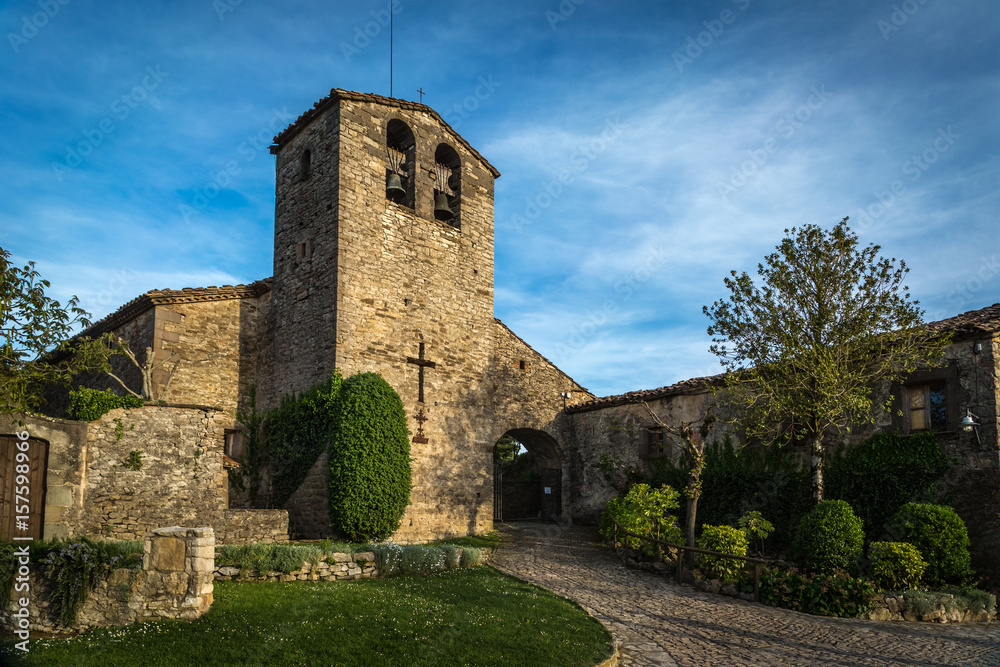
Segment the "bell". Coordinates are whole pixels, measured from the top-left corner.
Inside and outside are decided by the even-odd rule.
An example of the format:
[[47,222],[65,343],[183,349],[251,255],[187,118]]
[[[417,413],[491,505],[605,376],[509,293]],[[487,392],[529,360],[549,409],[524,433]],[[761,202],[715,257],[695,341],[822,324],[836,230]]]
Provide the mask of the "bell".
[[406,192],[402,185],[401,179],[400,175],[394,172],[390,172],[387,177],[386,192],[387,199],[388,198],[395,201],[401,200],[406,197]]
[[447,195],[442,192],[435,192],[435,204],[434,213],[437,220],[446,222],[450,220],[454,217],[454,213],[449,207]]

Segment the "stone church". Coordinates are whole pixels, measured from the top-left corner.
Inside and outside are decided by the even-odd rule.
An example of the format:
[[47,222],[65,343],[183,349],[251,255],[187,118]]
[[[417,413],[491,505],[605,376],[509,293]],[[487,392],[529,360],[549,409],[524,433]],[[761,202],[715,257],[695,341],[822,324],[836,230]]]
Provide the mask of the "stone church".
[[[133,538],[162,525],[212,525],[221,544],[327,536],[326,457],[321,454],[282,510],[244,510],[229,495],[225,467],[239,457],[237,412],[247,412],[251,387],[256,387],[258,409],[276,407],[283,395],[305,390],[340,369],[344,375],[377,370],[401,395],[412,435],[413,493],[395,540],[406,543],[490,531],[494,521],[526,516],[594,523],[613,491],[599,468],[606,457],[640,471],[661,456],[678,456],[649,417],[650,409],[665,423],[697,422],[715,402],[711,378],[699,378],[656,389],[596,399],[494,317],[494,181],[501,174],[429,106],[408,101],[335,89],[275,138],[276,180],[273,277],[245,285],[145,292],[83,333],[120,335],[140,357],[148,347],[160,365],[153,377],[155,404],[128,411],[118,409],[91,423],[36,416],[24,417],[38,452],[32,464],[32,486],[42,497],[32,505],[34,536],[47,538],[77,534]],[[917,373],[900,386],[886,387],[905,409],[884,417],[873,430],[934,431],[943,450],[959,462],[951,481],[956,507],[969,526],[976,560],[1000,571],[1000,408],[1000,308],[999,304],[928,325],[954,335],[942,368]],[[501,484],[493,463],[494,445],[506,433],[527,447],[535,474],[519,485]],[[0,422],[0,454],[10,449],[16,426]],[[528,513],[509,513],[512,490],[528,497]],[[0,513],[0,535],[13,535],[12,512]],[[126,365],[117,370],[137,390],[139,373]],[[137,450],[149,463],[133,469],[125,465]],[[66,407],[53,400],[46,414],[63,417]],[[112,380],[93,377],[90,386],[113,390]],[[850,443],[869,436],[872,427],[851,431]],[[13,499],[0,495],[0,510]]]
[[[413,492],[397,538],[403,542],[490,531],[494,517],[493,448],[499,437],[510,432],[531,451],[545,479],[544,514],[560,515],[563,493],[569,488],[562,409],[593,397],[494,317],[494,182],[501,174],[429,106],[397,99],[334,89],[275,138],[276,176],[273,277],[246,285],[150,291],[88,329],[86,336],[114,332],[139,353],[149,346],[162,364],[156,373],[154,393],[173,405],[206,406],[220,410],[231,443],[252,384],[257,386],[257,408],[275,407],[283,395],[305,390],[340,369],[345,377],[361,371],[377,371],[400,393],[412,430]],[[287,505],[291,535],[311,538],[328,534],[324,453]]]

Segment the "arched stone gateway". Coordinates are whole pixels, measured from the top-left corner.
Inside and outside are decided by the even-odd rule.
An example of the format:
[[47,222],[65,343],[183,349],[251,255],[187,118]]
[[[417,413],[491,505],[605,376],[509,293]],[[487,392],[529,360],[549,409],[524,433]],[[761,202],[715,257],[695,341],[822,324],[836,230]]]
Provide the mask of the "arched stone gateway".
[[543,431],[529,428],[518,428],[507,431],[504,435],[509,436],[522,445],[524,450],[511,461],[500,461],[495,456],[494,471],[494,521],[507,521],[539,518],[543,521],[552,521],[563,514],[563,495],[566,466],[559,444],[553,436]]

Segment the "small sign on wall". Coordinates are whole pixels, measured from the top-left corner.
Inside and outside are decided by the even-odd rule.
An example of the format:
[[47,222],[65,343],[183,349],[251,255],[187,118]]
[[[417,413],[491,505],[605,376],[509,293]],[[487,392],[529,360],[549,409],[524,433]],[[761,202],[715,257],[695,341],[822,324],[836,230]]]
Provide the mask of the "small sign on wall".
[[551,494],[552,492],[552,488],[550,487],[544,487],[544,494]]

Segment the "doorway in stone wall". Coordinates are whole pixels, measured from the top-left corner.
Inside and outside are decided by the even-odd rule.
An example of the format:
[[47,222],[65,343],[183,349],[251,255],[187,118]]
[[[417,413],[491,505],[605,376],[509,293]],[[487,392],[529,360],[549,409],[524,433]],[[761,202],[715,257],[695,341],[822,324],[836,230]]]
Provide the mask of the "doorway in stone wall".
[[13,435],[0,435],[0,536],[5,540],[20,538],[42,539],[43,534],[48,446],[46,442],[34,439],[27,440],[27,451],[17,445],[24,442]]
[[562,464],[556,440],[544,432],[532,429],[512,429],[500,438],[494,447],[494,521],[538,520],[551,521],[562,514]]

